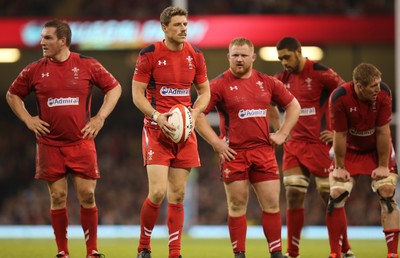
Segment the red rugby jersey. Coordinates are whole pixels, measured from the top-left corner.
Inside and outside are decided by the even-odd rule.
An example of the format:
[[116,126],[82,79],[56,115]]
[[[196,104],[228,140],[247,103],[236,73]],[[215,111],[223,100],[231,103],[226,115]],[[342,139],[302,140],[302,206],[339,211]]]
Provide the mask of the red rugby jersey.
[[[191,106],[191,88],[193,83],[198,84],[204,83],[208,79],[206,65],[204,57],[201,51],[194,47],[189,43],[185,42],[182,50],[177,51],[173,51],[167,48],[163,42],[156,42],[140,51],[136,64],[133,80],[148,84],[146,91],[146,96],[151,105],[161,113],[168,112],[171,107],[179,103],[187,106]],[[145,124],[149,124],[152,118],[145,116]]]
[[286,88],[297,98],[301,107],[301,111],[299,119],[297,123],[291,131],[291,136],[293,140],[297,140],[311,142],[320,142],[320,132],[330,128],[329,123],[328,101],[330,93],[345,81],[335,72],[331,69],[324,66],[319,63],[306,59],[306,62],[302,72],[297,74],[284,71],[274,76],[284,83]]
[[272,101],[283,107],[287,105],[293,100],[293,96],[284,86],[282,82],[270,76],[261,73],[253,69],[251,77],[247,79],[236,78],[229,69],[211,81],[211,99],[209,104],[205,111],[206,114],[216,107],[220,118],[220,137],[228,137],[230,147],[237,150],[241,150],[255,147],[267,144],[270,145],[269,136],[268,109]]
[[392,97],[390,89],[386,84],[382,83],[380,84],[381,90],[377,97],[376,101],[373,103],[359,100],[355,92],[353,82],[348,82],[333,92],[330,98],[329,107],[331,115],[332,126],[333,130],[340,132],[347,131],[347,148],[357,151],[371,151],[376,149],[376,128],[384,125],[390,122],[392,117]]
[[10,93],[14,94],[23,99],[33,91],[36,96],[39,118],[50,124],[50,132],[47,136],[38,137],[37,140],[45,144],[57,146],[66,146],[75,144],[81,140],[83,135],[81,130],[89,120],[91,116],[91,110],[92,88],[95,84],[104,94],[118,85],[118,81],[95,59],[77,54],[72,51],[69,57],[65,62],[54,62],[47,58],[43,58],[25,67],[18,76],[9,89]]

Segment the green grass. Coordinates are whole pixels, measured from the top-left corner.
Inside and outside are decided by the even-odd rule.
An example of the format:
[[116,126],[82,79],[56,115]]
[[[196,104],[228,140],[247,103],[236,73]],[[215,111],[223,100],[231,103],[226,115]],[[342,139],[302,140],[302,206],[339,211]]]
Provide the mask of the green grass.
[[[51,258],[55,256],[56,252],[55,242],[51,239],[0,239],[0,258],[19,258],[23,257],[38,258]],[[185,258],[232,258],[233,256],[228,239],[195,239],[184,236],[183,241],[182,256]],[[99,239],[98,244],[102,253],[106,254],[106,258],[135,258],[138,239],[125,239]],[[386,246],[384,240],[350,240],[352,248],[358,258],[369,258],[386,257]],[[302,258],[323,258],[329,256],[329,247],[328,240],[317,240],[305,239],[301,241]],[[247,258],[268,258],[267,246],[265,241],[261,239],[247,239]],[[152,239],[152,258],[168,258],[167,239]],[[72,258],[81,258],[85,257],[84,239],[73,239],[69,241],[70,254]],[[285,240],[282,246],[286,247]]]

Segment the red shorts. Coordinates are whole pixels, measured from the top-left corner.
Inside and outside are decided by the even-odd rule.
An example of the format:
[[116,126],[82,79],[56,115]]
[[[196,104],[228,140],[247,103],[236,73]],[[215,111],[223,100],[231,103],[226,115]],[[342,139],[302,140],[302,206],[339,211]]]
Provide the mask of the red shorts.
[[231,161],[223,161],[220,166],[222,179],[225,183],[241,180],[248,180],[252,183],[254,183],[271,180],[276,180],[280,178],[278,166],[276,160],[275,152],[273,146],[263,146],[241,151],[237,151],[237,155],[235,156],[235,160]]
[[[347,149],[345,156],[345,162],[344,166],[351,176],[362,175],[371,175],[373,170],[378,167],[378,156],[377,152],[370,152],[362,153],[355,151]],[[390,154],[388,166],[391,173],[398,173],[397,168],[394,150],[393,151],[393,147]],[[333,171],[334,163],[333,161],[331,168],[331,171]]]
[[186,168],[199,167],[200,165],[196,134],[193,132],[185,142],[177,144],[165,136],[165,134],[158,128],[148,127],[144,126],[142,134],[142,150],[144,162],[144,166],[153,164],[169,166],[167,167]]
[[329,173],[329,168],[332,162],[329,153],[331,146],[330,144],[320,143],[314,143],[303,141],[298,141],[290,140],[284,144],[284,151],[282,164],[282,168],[284,171],[294,167],[298,167],[301,166],[306,168],[309,172],[318,177],[328,177]]
[[36,172],[35,179],[42,179],[48,181],[56,181],[62,178],[69,172],[77,176],[88,179],[95,179],[100,178],[100,175],[97,162],[97,155],[94,140],[85,140],[75,145],[69,146],[54,146],[37,143],[36,156]]

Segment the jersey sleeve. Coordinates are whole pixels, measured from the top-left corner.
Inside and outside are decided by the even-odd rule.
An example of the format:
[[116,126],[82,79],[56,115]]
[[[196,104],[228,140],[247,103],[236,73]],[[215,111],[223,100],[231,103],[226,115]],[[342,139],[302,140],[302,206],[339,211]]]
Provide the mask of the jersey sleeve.
[[9,90],[10,93],[16,95],[22,99],[29,95],[32,90],[32,86],[31,79],[33,67],[30,65],[26,67],[19,73],[19,74],[10,87]]
[[330,121],[330,125],[332,129],[338,132],[343,132],[348,130],[347,116],[345,110],[345,106],[343,100],[344,100],[345,90],[343,87],[340,87],[332,93],[329,100]]
[[221,90],[222,88],[220,84],[221,82],[221,80],[215,79],[210,82],[210,89],[211,97],[209,103],[207,107],[204,111],[204,114],[208,114],[210,112],[215,109],[216,105],[222,100],[222,94]]
[[381,100],[379,101],[381,101],[378,119],[377,118],[376,126],[382,126],[388,123],[392,120],[392,96],[389,88],[387,85],[383,85],[382,87],[381,85],[381,93],[383,96]]
[[345,82],[333,69],[329,68],[329,69],[320,73],[320,79],[321,83],[328,92],[331,93],[339,86]]
[[91,69],[92,79],[95,85],[99,88],[100,88],[103,93],[104,94],[115,87],[118,86],[119,83],[112,74],[107,71],[97,60],[93,59],[91,61]]
[[196,72],[194,81],[196,84],[200,84],[203,83],[208,80],[207,75],[207,70],[204,55],[200,52],[197,53],[196,68]]
[[294,97],[290,91],[286,89],[284,85],[281,81],[276,78],[272,77],[270,77],[272,80],[273,88],[272,92],[272,96],[271,100],[279,106],[283,108],[289,104],[293,99]]
[[133,80],[141,82],[146,84],[150,81],[152,70],[152,64],[150,60],[151,58],[151,52],[148,52],[144,53],[140,53],[136,62],[135,69],[133,77]]

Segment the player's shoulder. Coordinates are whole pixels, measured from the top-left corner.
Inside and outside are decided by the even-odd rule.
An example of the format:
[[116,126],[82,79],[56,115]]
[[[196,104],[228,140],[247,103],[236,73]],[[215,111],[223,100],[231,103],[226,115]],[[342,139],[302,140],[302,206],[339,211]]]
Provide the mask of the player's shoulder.
[[156,48],[155,42],[154,44],[149,45],[140,50],[139,55],[143,55],[147,53],[154,53]]
[[190,52],[193,52],[197,54],[201,54],[202,55],[203,53],[199,48],[195,46],[188,42],[185,42],[185,45]]
[[337,87],[332,93],[331,98],[331,102],[333,103],[337,101],[339,99],[343,97],[348,95],[348,92],[350,88],[353,83],[351,82],[347,82]]
[[312,67],[314,71],[319,71],[324,72],[330,70],[330,68],[321,63],[317,62],[313,62]]
[[219,85],[225,82],[226,80],[227,82],[227,76],[226,72],[222,72],[224,73],[219,74],[210,81],[210,85],[212,86],[215,85]]
[[382,92],[390,96],[392,95],[390,87],[385,83],[383,82],[380,83],[380,88]]

